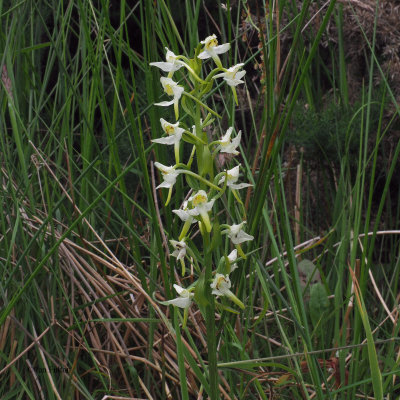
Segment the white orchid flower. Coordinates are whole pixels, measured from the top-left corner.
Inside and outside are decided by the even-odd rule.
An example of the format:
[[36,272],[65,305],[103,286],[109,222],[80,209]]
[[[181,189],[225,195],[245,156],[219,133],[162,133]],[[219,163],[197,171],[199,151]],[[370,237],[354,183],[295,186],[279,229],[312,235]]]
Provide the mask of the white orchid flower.
[[229,275],[225,275],[217,273],[213,281],[210,286],[213,290],[212,289],[212,294],[220,296],[224,296],[229,292],[230,292],[231,285],[231,281],[230,280]]
[[230,67],[227,71],[216,75],[212,78],[222,78],[226,81],[229,86],[234,87],[244,82],[244,81],[240,79],[246,74],[246,71],[239,71],[240,68],[244,65],[243,63],[239,63],[234,66]]
[[231,240],[233,244],[238,245],[244,242],[253,240],[254,238],[253,236],[248,234],[244,232],[242,228],[246,221],[244,221],[239,224],[236,224],[229,226],[227,230],[222,231],[222,233],[229,235],[228,236]]
[[191,306],[193,297],[194,297],[194,293],[191,291],[194,289],[186,289],[176,284],[173,284],[174,288],[178,294],[178,297],[174,299],[166,301],[160,302],[161,303],[165,305],[171,305],[184,309],[184,317],[183,321],[182,328],[185,329],[187,321],[189,307]]
[[188,207],[188,201],[184,201],[182,208],[183,209],[172,210],[172,212],[176,214],[184,223],[184,225],[180,234],[179,239],[180,240],[182,240],[185,236],[189,229],[192,223],[196,222],[195,218],[190,214]]
[[166,52],[166,62],[151,62],[150,65],[159,68],[163,71],[166,72],[170,72],[169,77],[176,71],[180,69],[180,68],[186,64],[182,61],[180,61],[176,55],[166,47],[165,46]]
[[174,284],[174,287],[179,296],[180,297],[178,297],[174,299],[162,302],[162,304],[167,305],[172,305],[185,309],[189,308],[192,302],[192,298],[194,297],[194,293],[193,293],[186,289],[179,286],[180,285]]
[[180,86],[174,81],[170,78],[165,77],[161,77],[160,80],[164,90],[169,96],[173,96],[173,99],[170,101],[164,101],[159,103],[155,103],[155,105],[160,106],[168,106],[173,104],[176,118],[177,120],[179,117],[179,101],[184,91],[184,87]]
[[162,164],[158,162],[153,163],[161,172],[163,176],[164,181],[159,185],[155,188],[157,189],[162,188],[172,188],[176,181],[177,176],[179,175],[179,171],[175,170],[174,166],[169,167]]
[[[250,184],[246,183],[236,184],[237,181],[239,177],[239,170],[240,164],[235,167],[231,169],[226,171],[227,175],[227,185],[229,188],[234,189],[238,190],[246,187],[253,186]],[[218,184],[222,184],[225,180],[226,176],[224,175],[223,175],[220,180]]]
[[230,263],[234,263],[232,262],[236,261],[237,257],[237,250],[235,249],[227,256]]
[[245,82],[244,81],[240,79],[246,74],[246,71],[239,71],[240,68],[244,65],[243,63],[239,63],[232,67],[231,67],[224,72],[216,75],[212,79],[219,78],[223,78],[231,88],[235,101],[235,102],[238,106],[238,99],[235,87],[240,84]]
[[198,58],[203,59],[213,58],[217,65],[222,68],[221,62],[217,54],[222,54],[227,52],[231,48],[229,43],[218,45],[218,41],[215,34],[214,35],[209,36],[200,43],[204,45],[203,51],[198,55]]
[[182,208],[183,209],[171,210],[184,222],[185,222],[189,220],[192,222],[194,222],[194,218],[193,217],[190,213],[188,207],[188,201],[184,201]]
[[203,190],[199,190],[195,195],[189,198],[194,208],[187,211],[192,216],[196,216],[200,215],[204,224],[206,228],[207,232],[211,232],[211,225],[208,213],[212,208],[215,201],[215,198],[208,202],[207,193]]
[[171,198],[172,193],[172,189],[180,172],[180,171],[175,169],[173,166],[169,167],[157,162],[154,163],[155,167],[160,170],[164,180],[161,184],[156,187],[156,189],[163,188],[168,188],[169,190],[167,200],[165,204],[167,206]]
[[179,122],[172,124],[161,118],[160,120],[163,131],[169,136],[157,139],[153,139],[152,142],[160,144],[170,145],[174,145],[174,148],[176,163],[179,163],[179,146],[182,136],[184,129],[179,127]]
[[184,258],[186,254],[186,243],[182,240],[183,241],[170,240],[170,242],[174,248],[174,252],[171,255],[177,258],[177,260],[180,260]]
[[233,139],[231,141],[232,130],[233,132],[233,127],[230,127],[222,138],[218,141],[219,145],[218,150],[219,148],[221,153],[227,153],[237,155],[240,153],[235,149],[239,146],[241,138],[241,131],[238,132],[237,136]]
[[232,293],[230,289],[231,287],[231,282],[229,276],[230,275],[225,275],[218,273],[217,273],[213,281],[210,286],[211,286],[212,290],[212,294],[219,296],[226,296],[241,308],[244,309],[245,307],[243,303]]
[[231,272],[238,268],[238,266],[235,262],[237,258],[238,253],[237,249],[234,249],[227,257],[231,266],[230,270]]
[[175,124],[170,123],[165,120],[162,118],[160,118],[161,125],[163,130],[168,136],[164,138],[154,139],[151,141],[156,143],[170,145],[178,143],[181,139],[184,129],[179,127],[179,121]]
[[185,265],[184,258],[186,255],[187,250],[187,246],[184,240],[177,241],[175,240],[170,240],[170,242],[174,248],[174,252],[170,256],[176,257],[177,261],[179,260],[181,264],[182,268],[182,275],[186,274],[185,273]]

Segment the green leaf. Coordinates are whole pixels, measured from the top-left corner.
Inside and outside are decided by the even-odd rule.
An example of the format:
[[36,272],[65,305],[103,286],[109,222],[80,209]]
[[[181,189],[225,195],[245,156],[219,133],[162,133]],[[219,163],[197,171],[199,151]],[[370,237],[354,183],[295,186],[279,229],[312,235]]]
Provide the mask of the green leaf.
[[184,132],[182,138],[185,142],[196,145],[197,143],[198,145],[198,141],[187,134],[185,133]]
[[305,259],[298,263],[298,268],[300,280],[300,285],[304,288],[309,285],[315,284],[321,282],[321,280],[319,272],[317,268],[313,262],[307,259]]
[[195,293],[194,298],[197,304],[204,307],[208,306],[210,304],[208,299],[207,298],[206,294],[207,290],[206,284],[207,284],[205,277],[205,269],[203,269],[195,288]]
[[212,236],[210,249],[212,251],[217,248],[221,246],[222,240],[221,235],[220,226],[217,220],[216,219],[213,223],[213,227],[212,232],[213,232]]
[[181,99],[181,103],[182,107],[186,113],[190,115],[193,118],[195,118],[195,112],[193,102],[188,98],[184,96]]
[[208,146],[205,146],[203,150],[202,157],[202,176],[206,176],[207,175],[212,176],[213,172],[214,162]]
[[185,174],[186,180],[189,186],[195,191],[202,189],[202,187],[199,181],[193,177],[187,174]]
[[329,300],[324,286],[322,283],[312,284],[310,291],[310,295],[309,308],[311,320],[314,327],[318,324],[323,316],[324,312],[329,308]]
[[320,274],[317,268],[313,262],[307,259],[304,259],[298,263],[297,269],[298,267],[300,286],[303,292],[303,298],[305,302],[309,302],[310,292],[310,286],[314,285],[321,282]]

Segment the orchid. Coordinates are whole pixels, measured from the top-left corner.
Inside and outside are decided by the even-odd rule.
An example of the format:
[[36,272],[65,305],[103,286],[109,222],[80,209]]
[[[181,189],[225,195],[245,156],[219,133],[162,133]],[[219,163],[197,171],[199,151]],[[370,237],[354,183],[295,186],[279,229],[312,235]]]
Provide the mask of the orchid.
[[[166,51],[166,62],[151,62],[149,65],[159,68],[163,71],[168,73],[168,78],[172,78],[174,72],[178,70],[182,67],[185,67],[192,75],[195,79],[203,83],[205,82],[200,78],[197,75],[187,62],[189,62],[187,58],[181,55],[175,55],[172,51],[165,47]],[[188,61],[182,61],[182,59]]]
[[185,267],[184,258],[186,255],[187,250],[187,246],[184,240],[178,241],[174,240],[170,240],[170,242],[174,248],[174,252],[171,255],[181,262],[182,270],[182,275],[186,274],[185,273]]
[[244,309],[245,307],[243,303],[232,293],[230,289],[231,287],[231,282],[229,276],[230,275],[225,275],[218,273],[217,272],[213,281],[210,286],[211,286],[212,290],[212,294],[219,296],[226,296],[241,308]]
[[212,289],[212,294],[220,296],[223,296],[230,292],[231,285],[231,281],[230,280],[229,275],[225,275],[217,273],[211,285],[210,285]]
[[169,203],[172,194],[172,190],[173,186],[176,182],[177,177],[181,171],[177,171],[173,166],[169,167],[162,164],[158,162],[153,163],[161,172],[164,180],[161,184],[156,187],[156,189],[163,188],[168,188],[169,190],[166,205]]
[[171,78],[172,74],[176,71],[180,69],[181,67],[187,65],[182,61],[180,61],[176,55],[166,47],[165,46],[166,52],[166,62],[151,62],[150,65],[159,68],[163,71],[165,72],[169,72],[169,73],[168,77]]
[[238,253],[237,249],[234,249],[227,257],[229,261],[230,265],[231,263],[230,270],[231,272],[238,268],[238,266],[235,262],[237,258]]
[[153,139],[152,142],[160,144],[170,145],[174,145],[174,148],[176,163],[179,163],[179,146],[182,136],[184,129],[179,127],[179,122],[172,124],[161,118],[160,120],[162,128],[168,136],[163,138]]
[[159,103],[155,103],[155,105],[160,106],[168,106],[174,104],[174,110],[176,119],[180,118],[179,117],[179,101],[184,91],[184,87],[180,86],[174,81],[170,78],[165,77],[161,77],[160,80],[164,90],[169,96],[173,96],[173,99],[170,101],[164,101]]
[[[253,186],[250,184],[246,183],[236,184],[237,181],[239,177],[239,170],[240,164],[235,167],[231,169],[226,171],[227,179],[227,186],[231,188],[231,189],[235,189],[238,190],[243,188]],[[218,184],[222,184],[225,180],[226,176],[224,175],[223,175],[218,183]]]
[[176,181],[177,176],[179,175],[179,171],[175,170],[175,167],[171,166],[171,167],[166,166],[158,162],[153,163],[161,172],[163,176],[164,182],[157,186],[156,189],[161,188],[172,188]]
[[189,215],[196,216],[200,215],[204,224],[206,228],[207,232],[211,232],[211,225],[208,213],[212,208],[215,201],[214,199],[208,202],[207,193],[203,190],[199,190],[195,195],[189,198],[189,201],[191,201],[194,208],[188,211]]
[[238,132],[237,136],[233,139],[231,141],[231,135],[234,127],[230,127],[226,132],[224,136],[218,142],[219,144],[218,149],[219,149],[221,153],[227,153],[237,155],[240,153],[235,149],[239,146],[241,138],[241,131]]
[[167,305],[172,305],[177,306],[177,307],[186,309],[190,307],[194,293],[193,293],[186,289],[179,286],[180,285],[174,284],[174,287],[179,296],[180,297],[178,297],[174,299],[162,302],[162,304]]
[[222,233],[229,235],[228,236],[231,240],[233,244],[237,245],[247,241],[250,241],[254,239],[254,237],[244,232],[242,228],[246,221],[244,221],[239,224],[235,224],[230,226],[229,225],[227,230],[222,231]]
[[180,141],[181,138],[184,131],[184,129],[179,127],[179,121],[175,124],[170,123],[165,120],[162,118],[160,118],[160,122],[163,130],[168,136],[169,137],[158,139],[151,140],[153,141],[153,142],[170,145]]
[[240,68],[245,64],[241,63],[231,67],[224,72],[216,75],[212,79],[219,78],[223,78],[231,88],[235,101],[236,104],[238,104],[238,100],[236,91],[235,87],[240,84],[245,82],[244,81],[240,79],[246,74],[246,71],[239,71]]
[[218,67],[222,68],[221,62],[217,54],[222,54],[227,52],[231,48],[229,43],[218,45],[218,41],[215,34],[214,35],[209,36],[200,43],[204,45],[203,51],[198,55],[198,58],[203,59],[213,58]]
[[234,87],[245,82],[240,79],[246,74],[246,71],[239,71],[240,68],[244,65],[243,63],[239,63],[234,66],[230,67],[229,69],[222,73],[218,74],[213,77],[213,79],[218,78],[222,78],[226,81],[229,86]]
[[184,258],[186,254],[186,244],[183,240],[178,242],[179,241],[174,240],[170,240],[170,242],[174,248],[175,249],[173,253],[171,255],[177,258],[177,260],[180,260]]
[[[246,256],[241,248],[241,243],[255,239],[243,230],[246,217],[246,209],[241,200],[239,190],[253,185],[249,183],[239,183],[240,164],[228,170],[217,171],[214,161],[216,157],[228,154],[239,155],[242,132],[240,130],[233,132],[234,128],[230,127],[212,140],[206,127],[210,126],[216,118],[223,119],[208,103],[208,93],[213,94],[212,87],[218,82],[226,84],[231,88],[235,102],[238,103],[236,86],[243,83],[246,72],[243,68],[244,64],[240,63],[228,68],[223,67],[220,56],[230,50],[230,43],[218,44],[217,36],[214,34],[205,38],[196,48],[191,58],[175,54],[166,47],[165,61],[149,63],[165,72],[166,76],[159,78],[164,92],[167,94],[166,100],[154,104],[161,107],[174,106],[175,122],[167,116],[168,121],[160,117],[160,122],[163,132],[162,137],[153,138],[151,142],[174,147],[175,165],[167,166],[155,161],[155,165],[162,175],[162,182],[156,187],[169,189],[165,206],[170,202],[172,192],[178,176],[182,174],[180,189],[185,186],[191,189],[185,200],[176,198],[174,202],[182,205],[171,211],[179,218],[173,217],[173,223],[180,223],[179,237],[175,236],[176,229],[168,227],[167,231],[174,232],[173,239],[169,240],[171,268],[162,268],[163,279],[168,289],[181,264],[181,275],[185,276],[185,263],[190,265],[190,280],[192,284],[186,289],[175,283],[173,286],[178,295],[172,295],[166,290],[168,300],[160,303],[175,306],[183,309],[183,318],[182,329],[185,328],[191,304],[194,300],[201,309],[206,326],[208,353],[208,375],[210,379],[209,398],[218,399],[218,380],[216,314],[216,308],[238,313],[227,305],[226,297],[241,309],[245,308],[244,304],[234,293],[229,274],[237,268],[238,256],[242,261]],[[239,224],[231,226],[220,222],[224,209],[220,214],[214,205],[227,191],[234,196],[229,196],[229,209],[234,209],[239,218]],[[181,311],[176,309],[173,314],[177,343],[181,340],[179,335]],[[193,146],[191,152],[183,152],[188,158],[187,162],[179,161],[182,146]],[[228,255],[224,248],[229,244],[227,239],[222,243],[221,234],[227,235],[235,247]],[[215,65],[211,68],[203,68],[203,60],[213,59]],[[184,357],[178,357],[180,375],[184,375]],[[180,107],[185,113],[179,123]],[[202,241],[196,237],[198,229],[202,237]],[[197,221],[198,227],[192,228]],[[195,158],[197,166],[193,168]],[[176,190],[177,195],[183,190]]]
[[190,213],[188,207],[188,201],[184,201],[182,208],[183,209],[172,210],[181,220],[185,222],[189,220],[192,222],[194,222],[194,218],[193,217]]
[[179,239],[180,241],[185,236],[189,229],[192,223],[196,221],[194,217],[190,214],[188,207],[188,201],[184,201],[182,208],[183,209],[172,210],[172,212],[176,214],[184,223]]
[[173,284],[174,288],[178,294],[178,297],[174,299],[166,301],[161,302],[162,304],[167,305],[171,305],[184,309],[184,317],[182,326],[183,330],[186,326],[188,315],[188,309],[190,308],[194,294],[192,291],[194,289],[186,289],[176,284]]

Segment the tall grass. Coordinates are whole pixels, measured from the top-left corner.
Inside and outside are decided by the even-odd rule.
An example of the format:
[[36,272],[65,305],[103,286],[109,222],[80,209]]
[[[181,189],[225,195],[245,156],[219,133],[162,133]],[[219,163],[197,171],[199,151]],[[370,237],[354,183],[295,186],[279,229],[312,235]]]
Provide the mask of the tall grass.
[[[199,41],[213,33],[236,49],[228,55],[229,64],[245,62],[246,86],[239,94],[238,108],[220,86],[212,95],[222,118],[208,134],[219,137],[233,121],[243,133],[241,155],[247,178],[255,183],[245,199],[249,232],[256,237],[246,259],[230,277],[246,310],[237,314],[226,311],[216,314],[216,335],[220,398],[246,399],[310,399],[397,398],[400,392],[399,337],[399,212],[397,172],[400,143],[394,143],[391,154],[386,153],[387,138],[392,136],[400,111],[393,89],[383,72],[373,38],[364,36],[368,73],[356,101],[351,101],[347,79],[342,6],[334,1],[318,5],[310,1],[231,2],[169,1],[73,1],[68,2],[0,1],[2,87],[0,91],[1,200],[0,273],[0,398],[5,399],[139,398],[154,399],[207,398],[210,388],[204,319],[195,305],[190,309],[187,327],[183,327],[176,311],[158,303],[173,296],[172,286],[179,278],[175,271],[175,259],[169,257],[168,240],[180,234],[174,210],[186,194],[178,181],[172,205],[164,207],[165,193],[155,190],[161,179],[152,163],[155,159],[170,166],[171,154],[149,140],[161,136],[159,118],[168,118],[171,110],[152,106],[161,98],[160,73],[148,63],[162,59],[165,45],[177,54],[191,56]],[[338,29],[338,45],[329,44],[323,55],[321,44],[328,22]],[[225,197],[223,211],[232,222],[240,215],[233,198]],[[312,260],[312,271],[302,269],[301,260]],[[381,79],[381,91],[374,90],[376,75]]]

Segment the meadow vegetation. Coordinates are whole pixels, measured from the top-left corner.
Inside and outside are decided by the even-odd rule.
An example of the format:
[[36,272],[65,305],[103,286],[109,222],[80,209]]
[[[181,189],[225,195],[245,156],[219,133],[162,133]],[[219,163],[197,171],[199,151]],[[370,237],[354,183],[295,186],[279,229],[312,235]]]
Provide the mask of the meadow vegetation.
[[[228,2],[191,0],[0,1],[1,36],[0,147],[0,399],[26,399],[397,399],[400,395],[399,289],[400,201],[399,155],[400,77],[400,8],[395,1],[232,0]],[[201,243],[205,225],[193,224],[188,233],[194,251],[185,255],[185,275],[169,241],[180,237],[182,225],[177,213],[193,181],[179,176],[170,200],[166,189],[156,189],[163,181],[163,173],[153,164],[174,165],[177,154],[172,147],[151,142],[164,136],[160,119],[175,122],[174,107],[159,107],[154,104],[168,99],[159,80],[165,73],[149,64],[165,60],[165,49],[192,59],[201,41],[213,34],[231,48],[219,56],[224,66],[243,65],[245,83],[236,87],[237,105],[230,87],[219,78],[203,99],[216,114],[212,123],[204,127],[204,141],[217,142],[230,127],[242,134],[237,156],[219,152],[212,167],[217,174],[241,164],[240,181],[253,184],[240,190],[241,205],[234,192],[226,191],[219,200],[218,215],[210,214],[214,230],[219,222],[231,225],[246,218],[245,232],[254,239],[246,243],[230,278],[237,303],[221,297],[212,312],[196,298],[185,311],[168,302],[177,297],[173,284],[188,288],[200,281],[209,296],[212,271],[199,272],[197,262],[216,269],[219,259],[228,264],[227,256],[234,247],[228,236],[221,234],[209,245],[220,257],[212,259]],[[189,126],[190,109],[179,109],[179,121]],[[191,159],[191,145],[179,149],[181,162]],[[204,62],[199,68],[206,77],[210,66]],[[195,85],[177,72],[182,85]]]

